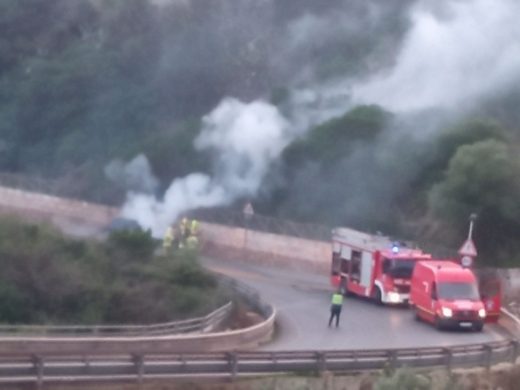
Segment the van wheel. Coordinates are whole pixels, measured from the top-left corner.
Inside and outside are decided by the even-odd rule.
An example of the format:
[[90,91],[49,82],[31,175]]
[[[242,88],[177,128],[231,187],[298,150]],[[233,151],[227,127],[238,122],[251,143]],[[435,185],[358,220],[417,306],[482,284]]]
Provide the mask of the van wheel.
[[383,304],[382,299],[382,294],[380,289],[378,288],[380,287],[375,287],[373,292],[372,294],[372,298],[377,305],[381,305]]
[[475,323],[473,327],[473,329],[477,332],[481,332],[483,329],[483,323]]

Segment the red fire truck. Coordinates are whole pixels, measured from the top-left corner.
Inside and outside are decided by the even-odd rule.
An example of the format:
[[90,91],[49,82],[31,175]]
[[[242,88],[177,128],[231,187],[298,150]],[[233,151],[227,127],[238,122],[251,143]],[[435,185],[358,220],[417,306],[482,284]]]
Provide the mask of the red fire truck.
[[431,259],[431,255],[396,242],[384,236],[367,234],[353,229],[340,227],[333,230],[332,253],[331,282],[335,288],[342,289],[345,293],[372,298],[376,302],[380,304],[395,304],[408,303],[410,295],[410,288],[412,271],[417,261]]

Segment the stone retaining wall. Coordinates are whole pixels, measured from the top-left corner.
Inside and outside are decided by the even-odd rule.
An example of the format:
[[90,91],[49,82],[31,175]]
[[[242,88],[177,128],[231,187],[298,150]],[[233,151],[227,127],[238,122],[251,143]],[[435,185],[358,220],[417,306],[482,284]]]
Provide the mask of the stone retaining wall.
[[107,226],[113,218],[118,215],[119,210],[115,208],[72,199],[65,199],[49,195],[22,191],[22,190],[0,187],[0,211],[5,212],[14,213],[39,219],[52,221],[56,218],[66,218],[99,226]]
[[201,230],[202,242],[205,253],[223,258],[241,259],[286,267],[310,269],[327,274],[330,268],[331,250],[331,244],[327,242],[317,241],[250,230],[237,227],[226,226],[209,223],[201,223]]

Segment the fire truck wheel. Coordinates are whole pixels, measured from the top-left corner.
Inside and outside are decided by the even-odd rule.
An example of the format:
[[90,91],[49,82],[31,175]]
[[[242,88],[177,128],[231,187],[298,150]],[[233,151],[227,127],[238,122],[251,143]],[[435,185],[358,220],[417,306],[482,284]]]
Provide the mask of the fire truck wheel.
[[380,289],[378,288],[380,287],[375,287],[372,294],[372,298],[377,305],[381,305],[383,304],[382,299],[382,294]]
[[475,323],[473,327],[473,329],[477,332],[481,332],[483,329],[483,323]]

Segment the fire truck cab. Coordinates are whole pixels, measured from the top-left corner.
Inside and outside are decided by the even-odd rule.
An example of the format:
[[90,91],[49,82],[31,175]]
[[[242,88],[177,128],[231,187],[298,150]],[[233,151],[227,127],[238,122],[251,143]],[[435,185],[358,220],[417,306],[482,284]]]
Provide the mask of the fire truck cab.
[[332,285],[348,294],[369,297],[379,304],[405,304],[409,302],[411,277],[414,266],[417,261],[431,259],[431,255],[426,254],[419,250],[406,247],[391,240],[387,237],[379,235],[373,235],[346,228],[335,228],[333,232],[331,279]]

